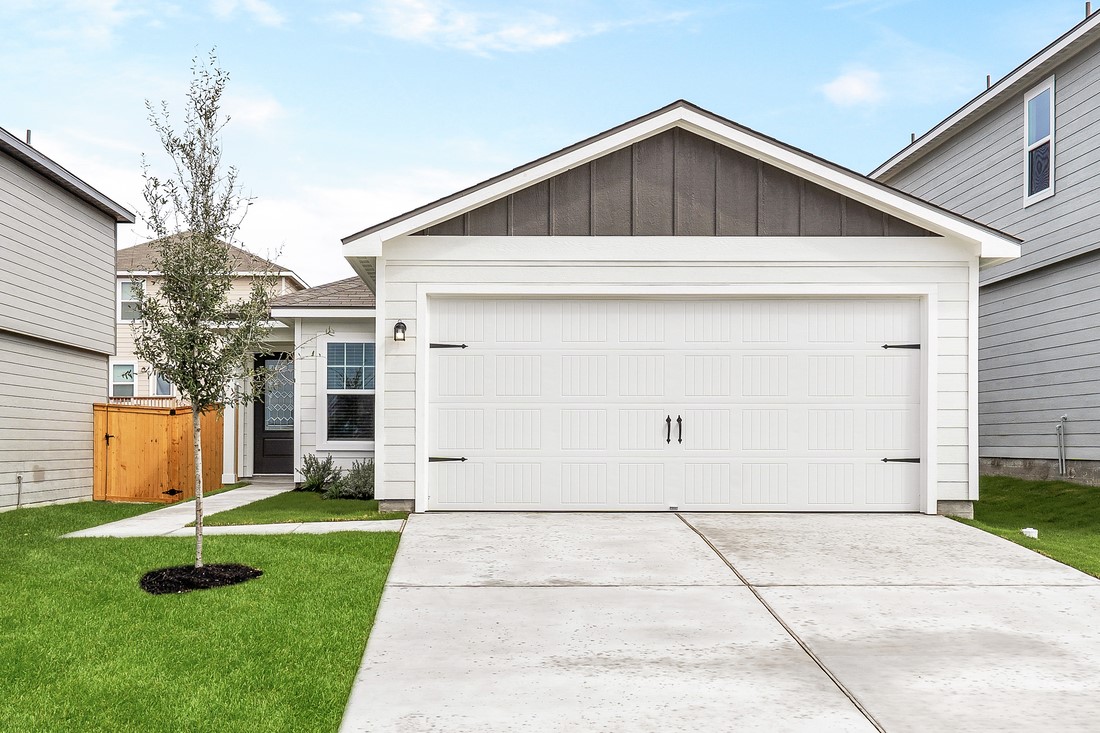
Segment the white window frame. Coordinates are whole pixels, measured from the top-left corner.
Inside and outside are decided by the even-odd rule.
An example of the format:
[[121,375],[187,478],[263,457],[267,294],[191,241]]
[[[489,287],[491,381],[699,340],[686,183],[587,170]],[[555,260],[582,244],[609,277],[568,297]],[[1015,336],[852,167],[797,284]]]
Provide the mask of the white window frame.
[[[1024,203],[1025,207],[1054,196],[1055,190],[1055,110],[1056,105],[1055,84],[1055,77],[1052,76],[1025,94],[1023,104],[1024,179],[1023,183]],[[1032,144],[1028,144],[1030,121],[1028,107],[1031,100],[1048,90],[1050,94],[1049,117],[1049,135]],[[1046,143],[1050,145],[1049,185],[1046,189],[1034,194],[1029,194],[1030,182],[1030,151]]]
[[[124,279],[118,280],[116,286],[116,319],[118,323],[133,323],[141,319],[124,319],[122,316],[122,305],[123,301],[122,297],[123,283],[130,284],[141,282],[136,278]],[[131,300],[127,300],[128,303],[136,303],[137,301]]]
[[[377,341],[375,337],[364,334],[336,334],[318,339],[316,382],[317,386],[317,397],[316,422],[317,426],[316,445],[317,450],[336,451],[373,451],[380,428],[378,411],[377,376],[379,370]],[[327,364],[328,347],[330,343],[357,343],[370,344],[375,347],[375,388],[359,390],[329,390],[327,378]],[[340,440],[329,440],[327,430],[327,399],[330,394],[368,394],[374,396],[374,440],[366,441]]]
[[176,393],[175,385],[169,381],[169,391],[165,394],[161,394],[157,392],[159,375],[156,371],[150,371],[149,375],[150,379],[150,396],[159,397],[173,397]]
[[[111,397],[128,398],[137,396],[137,385],[138,381],[137,374],[137,364],[132,362],[120,361],[109,361],[108,387],[109,385],[108,396]],[[132,382],[116,382],[114,378],[114,371],[116,367],[129,367],[132,375]],[[133,395],[115,395],[115,386],[129,384],[133,386]]]

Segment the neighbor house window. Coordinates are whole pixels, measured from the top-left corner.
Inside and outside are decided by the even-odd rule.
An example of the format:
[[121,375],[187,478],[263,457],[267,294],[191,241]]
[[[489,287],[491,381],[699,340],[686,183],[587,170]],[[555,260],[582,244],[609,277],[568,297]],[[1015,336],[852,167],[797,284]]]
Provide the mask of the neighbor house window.
[[152,384],[153,396],[172,396],[174,388],[171,382],[160,374],[153,373]]
[[1055,94],[1054,77],[1025,95],[1026,190],[1025,195],[1025,204],[1046,198],[1054,194],[1054,120]]
[[132,321],[140,319],[140,315],[139,304],[136,295],[134,281],[124,281],[119,282],[118,299],[118,320],[123,321]]
[[332,441],[374,441],[375,351],[375,344],[363,342],[328,342],[326,349],[326,364],[327,440]]
[[111,365],[111,374],[110,395],[113,397],[131,397],[135,396],[135,365],[126,363],[116,363]]

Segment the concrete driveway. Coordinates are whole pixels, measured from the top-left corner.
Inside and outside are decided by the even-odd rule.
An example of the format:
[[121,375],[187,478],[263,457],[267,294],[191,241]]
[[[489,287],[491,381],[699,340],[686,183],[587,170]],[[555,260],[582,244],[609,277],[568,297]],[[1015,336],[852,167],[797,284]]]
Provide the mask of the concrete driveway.
[[1096,730],[1100,707],[1100,581],[1020,547],[941,517],[914,515],[578,514],[414,514],[407,525],[341,731],[855,731]]

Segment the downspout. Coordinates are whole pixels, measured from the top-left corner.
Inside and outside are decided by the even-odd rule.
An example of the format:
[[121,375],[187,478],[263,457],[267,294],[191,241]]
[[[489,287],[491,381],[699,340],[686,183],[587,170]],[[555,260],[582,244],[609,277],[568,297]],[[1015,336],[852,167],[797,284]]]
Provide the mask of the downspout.
[[1066,461],[1065,434],[1065,425],[1068,419],[1068,415],[1062,415],[1056,426],[1056,431],[1058,450],[1058,467],[1060,476],[1067,476]]

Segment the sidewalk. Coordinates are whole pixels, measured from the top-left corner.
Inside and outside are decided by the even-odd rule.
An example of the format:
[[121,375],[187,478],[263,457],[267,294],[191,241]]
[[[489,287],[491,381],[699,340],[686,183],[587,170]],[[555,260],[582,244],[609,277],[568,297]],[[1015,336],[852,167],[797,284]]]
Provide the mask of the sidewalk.
[[[186,526],[195,519],[194,501],[188,501],[140,515],[64,535],[68,538],[89,537],[128,537],[177,536],[194,533],[194,529]],[[259,482],[204,498],[204,517],[242,506],[292,490],[292,482],[288,476],[285,480]],[[210,533],[211,528],[204,528],[204,533]]]

